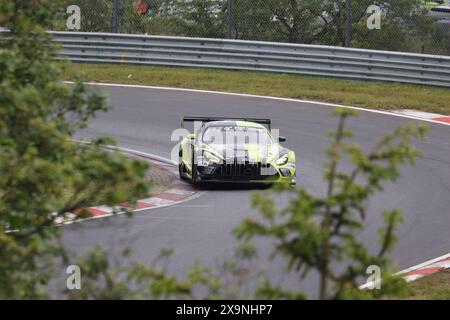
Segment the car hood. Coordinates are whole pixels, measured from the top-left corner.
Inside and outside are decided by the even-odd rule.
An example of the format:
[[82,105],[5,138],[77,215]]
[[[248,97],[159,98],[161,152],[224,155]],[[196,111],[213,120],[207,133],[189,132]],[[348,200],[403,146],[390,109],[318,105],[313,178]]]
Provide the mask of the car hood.
[[254,144],[232,145],[214,144],[203,144],[202,149],[211,153],[228,162],[240,161],[259,162],[265,163],[270,162],[277,159],[281,156],[289,151],[289,150],[277,144],[266,145]]

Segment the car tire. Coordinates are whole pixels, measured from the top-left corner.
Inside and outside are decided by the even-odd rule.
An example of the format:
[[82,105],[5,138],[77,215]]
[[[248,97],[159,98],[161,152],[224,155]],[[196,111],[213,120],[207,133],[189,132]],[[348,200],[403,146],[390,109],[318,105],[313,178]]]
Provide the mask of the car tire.
[[194,163],[192,166],[192,172],[191,176],[192,176],[191,182],[193,186],[197,186],[199,185],[198,176],[197,166]]
[[194,162],[194,154],[192,155],[191,170],[191,182],[193,186],[197,186],[199,184],[198,177],[198,173],[196,164]]
[[180,146],[179,153],[179,160],[178,164],[179,174],[180,180],[187,180],[187,179],[184,173],[185,171],[185,169],[182,158],[182,149]]
[[180,180],[185,180],[185,178],[183,174],[183,166],[181,162],[178,166],[179,172],[179,176]]

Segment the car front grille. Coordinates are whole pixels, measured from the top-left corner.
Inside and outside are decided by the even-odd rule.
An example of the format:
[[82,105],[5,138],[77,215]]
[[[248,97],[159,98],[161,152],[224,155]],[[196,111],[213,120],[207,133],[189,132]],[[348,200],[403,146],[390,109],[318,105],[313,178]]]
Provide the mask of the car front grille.
[[[214,178],[225,179],[236,179],[253,180],[264,179],[268,177],[267,173],[270,172],[271,166],[270,164],[254,163],[235,163],[233,164],[223,164],[217,167],[213,174]],[[272,175],[274,175],[277,171],[273,170]]]

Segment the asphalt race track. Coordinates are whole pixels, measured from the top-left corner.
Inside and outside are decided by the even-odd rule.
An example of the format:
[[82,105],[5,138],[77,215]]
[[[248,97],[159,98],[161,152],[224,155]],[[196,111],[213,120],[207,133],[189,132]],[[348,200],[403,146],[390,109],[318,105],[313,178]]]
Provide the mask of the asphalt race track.
[[[332,108],[312,104],[206,93],[152,89],[115,87],[102,88],[94,87],[98,90],[105,90],[109,95],[115,110],[98,116],[87,129],[77,136],[88,139],[101,135],[110,135],[116,138],[119,146],[151,153],[168,158],[175,144],[170,139],[173,130],[179,128],[181,115],[201,116],[268,117],[272,119],[273,127],[282,129],[280,134],[288,139],[285,145],[296,152],[299,176],[297,182],[315,193],[323,193],[322,166],[325,160],[324,151],[329,141],[326,132],[335,128],[338,122],[331,114]],[[161,248],[170,247],[176,249],[170,264],[172,271],[183,271],[197,259],[206,264],[215,265],[230,255],[236,242],[230,232],[246,216],[256,216],[257,212],[251,208],[249,199],[252,192],[259,192],[247,188],[235,189],[213,188],[201,197],[177,206],[141,212],[130,218],[120,216],[63,226],[63,240],[69,249],[81,253],[100,242],[110,253],[111,257],[120,257],[120,251],[126,245],[134,247],[134,258],[140,262],[149,263],[153,262]],[[399,242],[392,255],[400,270],[450,252],[450,127],[436,124],[429,124],[431,130],[425,141],[414,141],[414,145],[426,153],[426,157],[418,161],[415,168],[407,166],[402,169],[403,177],[394,185],[389,185],[382,194],[378,194],[369,202],[368,229],[361,236],[371,248],[376,249],[381,212],[385,209],[398,208],[404,209],[405,221],[399,231]],[[399,124],[416,121],[387,115],[361,112],[359,117],[351,120],[348,125],[354,131],[356,140],[366,148],[372,146],[376,139],[393,129]],[[267,263],[264,258],[270,251],[271,247],[269,241],[259,241],[258,245],[261,258],[260,266],[265,268],[273,279],[286,281],[282,261]],[[313,275],[305,281],[303,288],[312,294],[315,290],[315,280]],[[276,200],[282,203],[287,200],[287,194]]]

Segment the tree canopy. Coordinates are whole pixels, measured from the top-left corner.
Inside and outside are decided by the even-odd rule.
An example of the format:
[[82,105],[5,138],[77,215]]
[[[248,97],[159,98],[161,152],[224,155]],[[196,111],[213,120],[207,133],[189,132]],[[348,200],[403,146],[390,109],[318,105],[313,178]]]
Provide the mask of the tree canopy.
[[46,294],[44,288],[50,276],[52,257],[64,257],[64,251],[56,240],[60,230],[54,226],[56,219],[74,210],[101,204],[115,204],[147,193],[148,185],[142,178],[147,167],[146,163],[128,159],[117,152],[107,152],[101,147],[105,143],[112,143],[111,139],[99,138],[89,145],[80,146],[72,141],[74,133],[86,126],[97,113],[109,110],[103,95],[85,86],[79,77],[74,85],[66,85],[60,81],[61,65],[53,61],[55,48],[45,30],[58,19],[56,14],[63,5],[63,1],[0,0],[0,24],[11,31],[1,34],[0,63],[0,299],[36,298]]

